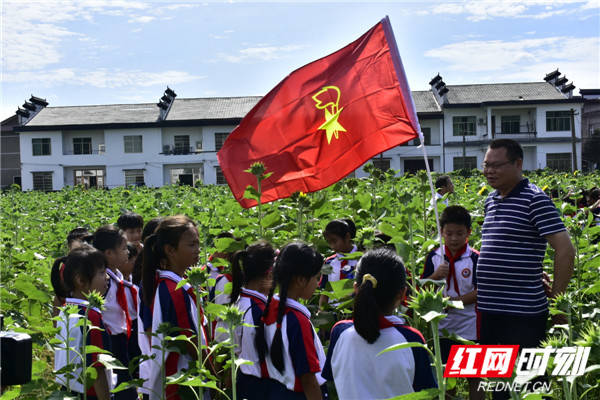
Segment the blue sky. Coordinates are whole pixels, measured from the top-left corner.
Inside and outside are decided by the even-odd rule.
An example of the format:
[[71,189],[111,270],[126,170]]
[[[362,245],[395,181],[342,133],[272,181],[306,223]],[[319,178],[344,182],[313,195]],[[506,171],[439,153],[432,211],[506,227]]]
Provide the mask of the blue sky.
[[157,102],[168,84],[182,98],[225,96],[264,95],[292,70],[341,48],[357,38],[386,15],[390,17],[411,90],[427,90],[429,80],[439,72],[448,85],[458,84],[541,81],[545,74],[557,68],[578,88],[600,88],[600,0],[484,0],[347,2],[281,1],[262,2],[240,1],[33,0],[26,1],[2,0],[2,35],[1,39],[2,61],[0,119],[8,117],[32,94],[47,99],[52,106]]

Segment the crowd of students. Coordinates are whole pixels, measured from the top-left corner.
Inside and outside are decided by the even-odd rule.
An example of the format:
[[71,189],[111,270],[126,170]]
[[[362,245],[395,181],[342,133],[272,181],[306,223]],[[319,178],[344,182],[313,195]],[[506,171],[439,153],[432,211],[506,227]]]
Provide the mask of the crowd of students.
[[[338,219],[326,224],[323,235],[334,254],[326,259],[311,246],[296,241],[278,249],[262,240],[232,254],[218,253],[212,255],[206,267],[215,285],[205,288],[210,294],[200,301],[237,306],[243,314],[244,325],[236,328],[233,340],[236,355],[253,363],[241,365],[237,378],[238,399],[323,399],[328,397],[326,381],[332,382],[340,399],[387,398],[436,386],[429,356],[423,348],[413,347],[375,356],[382,350],[394,344],[406,342],[425,342],[423,336],[398,315],[397,308],[405,301],[407,288],[406,270],[399,256],[387,247],[367,251],[359,260],[347,260],[344,256],[359,250],[354,242],[356,227],[351,219]],[[189,284],[178,287],[188,268],[199,263],[200,245],[196,224],[190,218],[180,215],[153,219],[144,224],[141,216],[129,212],[119,218],[116,225],[101,226],[93,233],[78,227],[67,236],[69,253],[54,263],[50,277],[55,290],[55,315],[66,305],[77,305],[80,315],[62,315],[58,322],[61,337],[71,336],[73,347],[82,346],[82,329],[72,321],[86,314],[95,328],[87,338],[87,343],[109,351],[126,367],[131,364],[137,368],[111,371],[100,364],[101,352],[89,354],[87,364],[95,367],[99,373],[88,391],[88,398],[115,399],[159,398],[162,391],[161,367],[167,377],[185,369],[198,353],[190,346],[187,351],[173,352],[162,349],[159,326],[166,321],[189,337],[199,335],[203,344],[227,339],[222,320],[208,326],[202,310],[197,309],[196,293]],[[474,308],[476,293],[475,272],[478,252],[467,244],[471,226],[470,214],[462,206],[448,206],[441,215],[444,249],[434,249],[427,257],[423,278],[447,280],[444,294],[465,304],[465,310],[451,310],[439,328],[476,341],[476,314]],[[354,279],[354,300],[352,320],[338,321],[330,332],[317,334],[310,320],[311,314],[303,303],[312,298],[317,288],[325,289],[328,283],[342,279]],[[55,371],[80,361],[65,349],[58,348],[55,355]],[[66,392],[83,393],[82,384],[59,373],[56,379]],[[104,310],[90,309],[85,297],[93,289],[105,296]],[[145,384],[111,395],[111,388],[135,378],[141,378]],[[179,399],[184,387],[167,385],[167,399]],[[338,305],[323,295],[319,299],[320,308]],[[443,356],[447,358],[452,341],[442,340]],[[215,259],[228,260],[230,268],[212,265]],[[321,341],[324,337],[331,340],[326,354]],[[155,358],[137,363],[139,354]],[[227,231],[217,236],[236,239]]]

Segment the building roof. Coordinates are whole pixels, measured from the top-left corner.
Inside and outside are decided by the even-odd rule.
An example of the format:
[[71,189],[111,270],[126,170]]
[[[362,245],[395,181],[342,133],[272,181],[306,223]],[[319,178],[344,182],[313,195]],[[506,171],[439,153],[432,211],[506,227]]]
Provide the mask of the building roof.
[[126,123],[153,123],[157,121],[159,114],[159,107],[155,104],[152,103],[148,104],[124,104],[102,105],[75,106],[53,107],[47,107],[43,109],[30,121],[26,125],[27,127],[85,125],[94,125]]
[[245,97],[226,97],[204,98],[175,99],[166,119],[167,121],[186,120],[210,120],[233,119],[242,119],[262,97],[260,96],[247,96]]
[[460,85],[446,85],[449,90],[447,94],[448,104],[471,104],[492,102],[531,101],[566,100],[565,96],[558,91],[552,84],[545,82],[530,82],[526,83],[510,83],[488,84]]
[[435,98],[432,92],[430,90],[426,91],[412,91],[413,100],[415,104],[416,109],[418,113],[436,113],[442,111]]

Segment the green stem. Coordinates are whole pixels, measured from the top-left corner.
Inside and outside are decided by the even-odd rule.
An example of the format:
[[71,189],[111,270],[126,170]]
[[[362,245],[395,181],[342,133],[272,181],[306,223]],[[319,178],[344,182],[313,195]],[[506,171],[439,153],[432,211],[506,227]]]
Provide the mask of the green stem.
[[441,358],[441,353],[439,337],[438,326],[438,321],[432,321],[431,325],[433,337],[435,354],[434,359],[434,364],[436,372],[436,376],[438,381],[439,394],[438,397],[440,400],[445,400],[445,384],[443,376],[443,370]]
[[259,232],[259,236],[262,240],[263,236],[263,230],[261,221],[262,221],[261,201],[262,195],[261,182],[261,178],[257,176],[257,182],[258,202],[258,218]]
[[229,330],[229,334],[232,345],[230,349],[231,367],[231,371],[232,393],[232,400],[237,400],[237,390],[236,386],[237,370],[235,351],[236,344],[234,338],[235,338],[234,333],[235,328],[230,324]]
[[162,388],[161,395],[161,400],[166,400],[166,371],[165,367],[166,363],[166,347],[164,335],[163,336],[161,342],[161,365],[160,369],[161,375]]
[[[196,292],[197,322],[197,358],[197,373],[200,374],[204,363],[203,359],[202,336],[202,323],[203,321],[201,313],[201,297],[200,295],[201,291],[201,287],[195,287]],[[199,398],[203,400],[203,388],[201,385],[199,388]]]
[[87,400],[87,376],[86,372],[87,368],[87,354],[86,347],[88,331],[88,324],[87,326],[88,318],[88,310],[89,304],[85,309],[85,313],[83,323],[83,328],[82,357],[82,361],[83,383],[83,400]]

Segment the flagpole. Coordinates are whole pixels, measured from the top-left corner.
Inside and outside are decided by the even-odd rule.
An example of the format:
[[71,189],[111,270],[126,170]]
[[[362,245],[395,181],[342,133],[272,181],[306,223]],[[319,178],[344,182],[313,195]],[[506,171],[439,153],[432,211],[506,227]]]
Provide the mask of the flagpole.
[[399,81],[401,90],[405,95],[405,99],[410,101],[411,109],[407,110],[407,114],[413,126],[418,134],[420,142],[420,148],[422,149],[428,181],[429,182],[435,216],[441,252],[444,250],[437,206],[437,201],[435,201],[435,191],[428,162],[428,159],[423,135],[421,131],[420,124],[417,116],[416,109],[408,83],[402,62],[399,53],[389,18],[387,16],[381,20],[388,42],[396,71]]
[[[431,193],[432,198],[431,202],[433,206],[438,234],[438,238],[440,246],[440,250],[443,258],[444,256],[444,251],[439,218],[436,196],[435,195],[435,191],[430,170],[426,148],[424,142],[424,138],[419,124],[418,132],[420,143],[421,143],[418,147],[422,149],[425,165],[427,175]],[[426,230],[426,227],[423,228]]]

